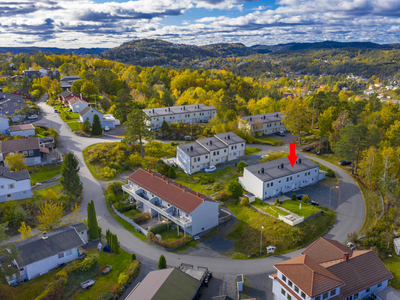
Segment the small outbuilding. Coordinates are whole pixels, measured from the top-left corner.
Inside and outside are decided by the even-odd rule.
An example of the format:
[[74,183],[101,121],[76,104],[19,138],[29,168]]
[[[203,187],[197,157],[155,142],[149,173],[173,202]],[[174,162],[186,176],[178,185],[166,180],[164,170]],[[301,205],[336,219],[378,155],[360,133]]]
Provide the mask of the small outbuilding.
[[35,136],[35,127],[31,124],[25,124],[21,125],[14,125],[9,127],[9,131],[11,136]]

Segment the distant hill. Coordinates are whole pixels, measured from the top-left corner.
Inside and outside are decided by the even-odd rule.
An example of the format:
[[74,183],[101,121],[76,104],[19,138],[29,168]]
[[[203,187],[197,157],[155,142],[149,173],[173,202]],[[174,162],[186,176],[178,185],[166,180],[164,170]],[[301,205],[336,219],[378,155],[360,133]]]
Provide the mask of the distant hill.
[[48,52],[57,54],[66,53],[74,53],[78,55],[88,55],[86,54],[96,55],[101,53],[108,49],[106,48],[90,48],[68,49],[63,48],[47,47],[0,47],[0,53],[5,53],[10,52],[15,54],[22,53],[29,53],[33,51],[36,52]]

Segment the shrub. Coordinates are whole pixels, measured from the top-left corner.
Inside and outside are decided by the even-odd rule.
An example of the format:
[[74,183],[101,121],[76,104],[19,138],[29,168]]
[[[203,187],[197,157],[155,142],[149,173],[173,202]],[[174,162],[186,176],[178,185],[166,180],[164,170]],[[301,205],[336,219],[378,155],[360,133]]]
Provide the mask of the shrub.
[[135,260],[133,261],[132,261],[128,269],[125,273],[129,278],[130,279],[134,277],[139,272],[141,264],[140,261],[136,260]]
[[278,198],[276,198],[276,200],[274,204],[275,206],[279,206],[280,202]]
[[294,193],[292,193],[291,198],[291,200],[295,200],[293,201],[297,200],[297,195]]
[[126,212],[131,210],[136,209],[136,203],[132,204],[119,208],[118,211],[119,212],[121,213]]
[[304,203],[309,203],[310,199],[311,198],[307,195],[303,195],[305,196],[302,198],[302,200]]
[[228,191],[231,197],[235,199],[237,199],[241,196],[243,195],[243,189],[241,185],[238,181],[234,180],[232,181],[231,181],[228,187]]
[[200,177],[199,175],[199,180],[200,178],[199,182],[204,185],[206,184],[210,184],[215,182],[215,179],[213,177],[201,175]]
[[247,165],[244,161],[240,161],[237,165],[237,171],[241,173],[243,173],[244,169]]
[[123,273],[122,272],[119,276],[118,280],[118,284],[122,286],[126,284],[129,280],[129,276],[128,276]]
[[115,283],[111,288],[111,293],[116,294],[118,294],[121,290],[121,286],[117,283]]
[[154,233],[152,234],[157,234],[164,231],[168,228],[168,223],[161,223],[157,224],[151,227],[148,231]]
[[327,172],[327,176],[331,177],[335,177],[335,175],[334,170],[333,172],[330,168]]
[[220,201],[227,201],[230,197],[231,196],[227,193],[229,192],[223,191],[220,194],[214,198],[217,200]]
[[133,253],[131,256],[132,262],[136,260],[136,255]]
[[109,165],[109,167],[115,169],[115,170],[119,170],[120,168],[120,164],[119,164],[115,162],[111,162]]
[[220,182],[215,182],[213,186],[213,190],[218,191],[222,190],[224,187],[222,183]]
[[172,249],[184,244],[185,243],[189,240],[192,239],[188,236],[186,237],[182,237],[176,240],[169,242],[161,240],[160,240],[151,232],[149,232],[148,235],[148,240],[153,243],[158,245],[166,249]]
[[115,169],[111,169],[111,168],[107,166],[100,169],[100,175],[103,177],[107,178],[111,178],[115,177],[116,171]]
[[158,268],[159,269],[166,269],[167,267],[166,260],[164,256],[165,255],[161,255],[159,259]]
[[90,269],[96,265],[98,264],[99,256],[97,253],[92,253],[94,254],[89,254],[79,265],[79,269],[82,271],[86,271]]
[[248,206],[250,205],[249,200],[249,198],[247,197],[243,197],[240,202],[240,205],[243,206]]
[[110,291],[105,291],[107,292],[103,292],[97,299],[98,300],[112,300],[114,298],[114,294]]
[[151,214],[148,212],[144,213],[141,213],[143,214],[133,216],[132,220],[134,221],[132,222],[139,223],[151,218]]
[[176,177],[176,173],[173,167],[171,167],[170,169],[169,167],[168,173],[168,177],[172,179],[176,179],[177,175]]
[[120,181],[113,181],[109,183],[107,187],[107,190],[111,191],[114,195],[119,195],[123,193],[122,187],[123,183]]

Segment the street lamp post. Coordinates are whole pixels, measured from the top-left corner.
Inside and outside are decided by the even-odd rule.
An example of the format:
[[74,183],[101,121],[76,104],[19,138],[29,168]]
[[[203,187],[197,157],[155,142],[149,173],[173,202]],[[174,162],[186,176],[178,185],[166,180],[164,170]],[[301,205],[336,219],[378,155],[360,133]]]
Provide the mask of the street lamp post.
[[260,254],[261,256],[262,248],[262,231],[264,228],[265,227],[261,226],[261,231],[260,246]]
[[330,194],[329,205],[329,209],[331,209],[331,193],[333,188],[339,189],[339,186],[333,186],[335,187],[331,187],[330,190]]

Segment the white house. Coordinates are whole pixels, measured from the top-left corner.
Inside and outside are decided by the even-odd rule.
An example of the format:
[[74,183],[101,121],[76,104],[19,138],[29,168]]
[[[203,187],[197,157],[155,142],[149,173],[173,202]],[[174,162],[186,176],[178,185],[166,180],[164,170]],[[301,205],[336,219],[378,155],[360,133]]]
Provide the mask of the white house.
[[282,122],[283,114],[279,112],[274,112],[276,113],[271,113],[255,115],[242,117],[239,123],[239,127],[245,127],[251,130],[252,134],[269,135],[281,131],[285,131],[286,127]]
[[35,127],[31,124],[25,124],[21,125],[13,125],[9,127],[9,134],[12,136],[35,136]]
[[32,279],[36,277],[44,274],[64,263],[77,259],[80,254],[78,248],[87,243],[87,226],[82,222],[68,225],[25,239],[19,241],[15,243],[16,247],[19,252],[17,259],[12,262],[18,271],[11,278],[7,278],[8,283],[12,285],[17,282],[21,282]]
[[163,122],[165,120],[168,124],[181,122],[186,123],[206,123],[216,115],[217,111],[216,107],[211,106],[206,106],[203,104],[195,104],[193,105],[188,105],[147,109],[142,110],[150,117],[150,123],[151,127],[156,130],[160,128]]
[[9,126],[9,121],[8,117],[4,115],[0,115],[0,134],[4,134],[8,132]]
[[299,155],[293,167],[291,165],[287,157],[250,166],[244,168],[243,177],[239,177],[239,181],[244,189],[252,193],[260,199],[264,199],[276,196],[317,182],[325,178],[325,173],[319,172],[319,165],[303,156]]
[[369,295],[377,293],[387,288],[388,280],[394,278],[375,253],[373,250],[356,250],[354,251],[334,240],[326,239],[321,237],[303,251],[301,256],[290,259],[274,265],[278,273],[269,276],[273,281],[273,288],[274,300],[349,300],[366,299]]
[[137,203],[137,208],[145,212],[149,212],[153,218],[162,218],[171,221],[183,230],[193,236],[219,225],[219,204],[207,196],[195,192],[189,188],[178,183],[164,176],[150,170],[146,171],[141,168],[128,177],[128,184],[123,186],[123,191],[128,193]]
[[89,106],[87,106],[87,107],[80,111],[79,114],[80,122],[84,122],[88,117],[90,124],[92,124],[94,115],[96,114],[99,116],[101,124],[103,129],[107,126],[110,128],[114,128],[115,127],[116,119],[109,115],[104,115],[99,111]]
[[90,105],[89,103],[77,97],[74,97],[68,100],[68,104],[72,112],[78,113]]
[[212,166],[239,158],[245,156],[246,141],[241,138],[232,132],[227,133],[217,134],[212,137],[198,140],[194,143],[190,143],[177,146],[177,154],[176,159],[177,163],[186,173],[191,174]]
[[10,200],[18,200],[22,199],[31,198],[32,196],[31,186],[30,179],[31,178],[28,170],[23,170],[15,172],[11,172],[7,167],[0,167],[0,202],[4,202]]

